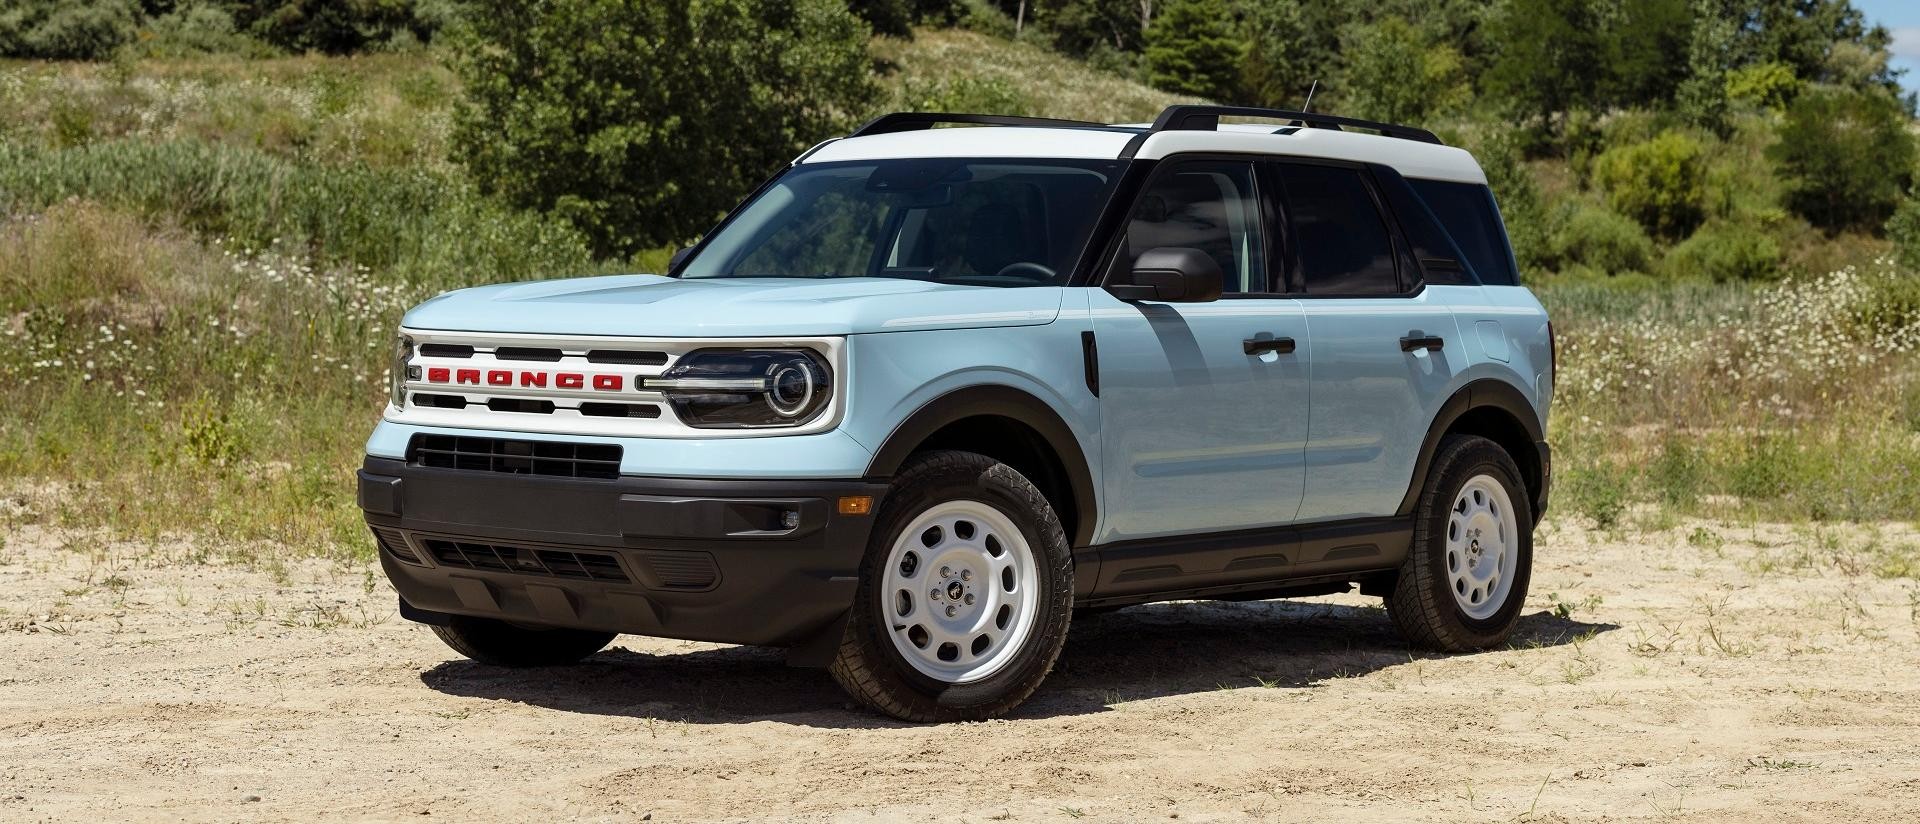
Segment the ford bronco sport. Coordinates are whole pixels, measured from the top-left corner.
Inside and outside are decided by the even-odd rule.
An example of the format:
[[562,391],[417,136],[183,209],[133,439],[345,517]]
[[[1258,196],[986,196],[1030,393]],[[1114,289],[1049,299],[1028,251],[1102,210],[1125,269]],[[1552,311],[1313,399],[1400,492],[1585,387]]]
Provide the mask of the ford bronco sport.
[[369,441],[358,496],[404,614],[471,659],[506,666],[564,665],[595,653],[620,633],[786,648],[794,664],[822,666],[861,704],[905,720],[979,719],[1009,712],[1035,691],[1061,651],[1074,610],[1178,599],[1258,599],[1358,591],[1385,598],[1391,622],[1416,646],[1458,652],[1499,643],[1514,626],[1528,587],[1532,530],[1547,503],[1551,467],[1544,435],[1555,362],[1544,308],[1521,286],[1497,208],[1475,159],[1418,128],[1277,110],[1175,105],[1148,126],[973,115],[892,114],[807,151],[674,262],[669,273],[488,285],[432,298],[405,315],[394,354],[391,403]]

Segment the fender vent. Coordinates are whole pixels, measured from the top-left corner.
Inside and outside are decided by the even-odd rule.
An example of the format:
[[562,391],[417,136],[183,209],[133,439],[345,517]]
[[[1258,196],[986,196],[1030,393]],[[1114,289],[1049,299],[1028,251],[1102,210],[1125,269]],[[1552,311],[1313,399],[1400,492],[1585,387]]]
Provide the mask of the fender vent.
[[422,542],[440,565],[486,571],[580,580],[589,580],[626,583],[630,580],[613,554],[541,548],[518,547],[507,545],[429,538]]
[[412,549],[401,532],[395,529],[373,526],[372,530],[379,547],[397,560],[410,564],[424,566],[424,562],[420,558]]
[[639,553],[640,560],[644,570],[652,580],[644,581],[648,586],[659,589],[691,590],[695,591],[711,589],[718,583],[719,571],[711,555],[705,552],[689,551],[648,551]]

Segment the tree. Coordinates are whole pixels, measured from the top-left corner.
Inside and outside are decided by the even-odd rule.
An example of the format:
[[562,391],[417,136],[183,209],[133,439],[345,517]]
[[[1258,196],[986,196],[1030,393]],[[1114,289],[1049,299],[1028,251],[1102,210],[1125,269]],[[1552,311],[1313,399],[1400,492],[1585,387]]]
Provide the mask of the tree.
[[1216,99],[1226,98],[1234,88],[1244,45],[1236,36],[1225,0],[1176,0],[1159,11],[1152,26],[1147,29],[1146,57],[1152,84],[1167,90]]
[[1587,0],[1513,0],[1492,20],[1490,40],[1497,50],[1484,82],[1494,98],[1504,100],[1520,114],[1531,115],[1550,125],[1555,116],[1577,106],[1586,107],[1596,98],[1603,55],[1599,22]]
[[472,17],[473,42],[458,50],[455,67],[467,91],[455,122],[454,151],[484,189],[520,206],[554,211],[582,229],[599,255],[622,255],[690,238],[705,230],[756,182],[812,143],[843,130],[877,101],[867,50],[868,28],[841,3],[830,0],[707,0],[688,4],[633,0],[482,0]]
[[1449,110],[1463,102],[1468,92],[1462,57],[1451,45],[1427,42],[1420,32],[1403,18],[1391,15],[1375,23],[1351,27],[1345,37],[1347,62],[1341,87],[1345,115],[1409,124],[1424,121],[1432,114]]
[[1886,92],[1828,88],[1804,91],[1789,107],[1776,144],[1768,149],[1769,157],[1779,166],[1787,185],[1787,206],[1815,225],[1831,232],[1852,228],[1871,230],[1881,227],[1892,213],[1912,179],[1916,151],[1907,129],[1908,119],[1900,103]]

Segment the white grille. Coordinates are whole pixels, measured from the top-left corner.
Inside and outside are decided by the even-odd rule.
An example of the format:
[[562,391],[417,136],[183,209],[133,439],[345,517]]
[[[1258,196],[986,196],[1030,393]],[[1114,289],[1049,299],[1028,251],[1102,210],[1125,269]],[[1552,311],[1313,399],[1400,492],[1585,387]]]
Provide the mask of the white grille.
[[[385,418],[399,423],[507,431],[635,437],[742,437],[804,434],[832,429],[842,413],[846,376],[843,338],[737,338],[713,339],[515,335],[401,329],[414,343],[402,407],[388,406]],[[707,348],[809,348],[821,354],[833,368],[834,396],[818,418],[799,427],[760,429],[699,429],[682,424],[661,392],[639,388],[641,379],[660,376],[685,354]]]

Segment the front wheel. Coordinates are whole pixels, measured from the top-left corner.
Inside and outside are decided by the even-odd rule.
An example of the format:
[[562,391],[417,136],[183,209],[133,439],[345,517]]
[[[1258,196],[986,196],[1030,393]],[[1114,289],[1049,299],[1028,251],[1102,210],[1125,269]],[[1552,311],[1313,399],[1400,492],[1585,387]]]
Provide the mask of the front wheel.
[[1437,450],[1416,511],[1412,545],[1386,607],[1399,633],[1414,645],[1447,652],[1464,652],[1497,645],[1511,633],[1524,603],[1530,577],[1533,520],[1525,487],[1512,457],[1495,442],[1475,436],[1448,435]]
[[853,610],[830,674],[848,693],[865,705],[896,718],[917,722],[983,719],[1005,714],[1027,698],[1048,674],[1066,639],[1073,591],[1071,557],[1060,521],[1039,489],[1012,467],[975,453],[944,451],[917,456],[901,471],[882,506],[866,556]]

